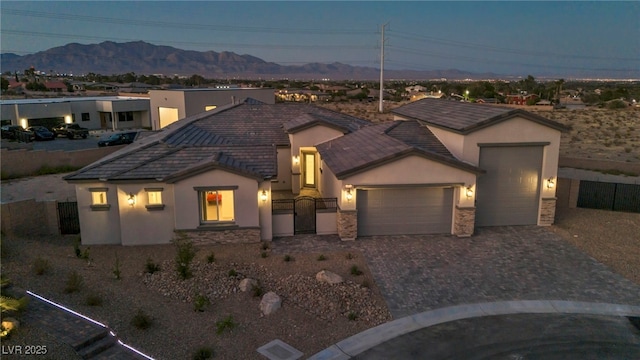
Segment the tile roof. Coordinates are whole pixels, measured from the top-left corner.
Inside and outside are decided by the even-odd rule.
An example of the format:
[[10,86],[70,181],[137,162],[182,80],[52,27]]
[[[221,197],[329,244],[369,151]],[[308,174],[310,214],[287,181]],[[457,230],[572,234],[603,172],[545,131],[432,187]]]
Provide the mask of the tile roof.
[[481,172],[481,170],[455,158],[427,127],[422,126],[416,121],[397,121],[391,123],[387,123],[366,127],[360,130],[318,145],[316,146],[324,162],[334,173],[340,179],[399,158],[411,155],[421,156],[472,172]]
[[390,111],[404,118],[418,120],[422,122],[456,131],[462,133],[468,133],[517,116],[563,131],[568,130],[564,125],[520,109],[514,109],[483,104],[478,104],[447,100],[427,98],[410,103]]
[[359,128],[370,123],[366,121],[308,104],[261,104],[252,100],[241,104],[226,105],[212,111],[195,115],[176,122],[161,130],[143,137],[142,139],[66,177],[70,181],[155,179],[165,181],[192,174],[214,167],[223,168],[257,178],[268,179],[277,176],[277,163],[276,146],[290,146],[289,139],[283,125],[291,120],[309,117],[327,123],[338,124],[347,130]]

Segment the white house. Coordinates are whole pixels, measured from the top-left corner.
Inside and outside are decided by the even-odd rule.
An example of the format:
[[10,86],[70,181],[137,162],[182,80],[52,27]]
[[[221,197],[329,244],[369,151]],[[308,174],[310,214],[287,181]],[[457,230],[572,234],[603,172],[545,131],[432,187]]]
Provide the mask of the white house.
[[[339,235],[344,241],[374,235],[446,233],[458,236],[471,236],[476,226],[538,224],[551,225],[554,217],[558,154],[562,125],[525,111],[435,99],[421,100],[394,110],[397,121],[375,125],[360,119],[307,104],[266,104],[251,99],[239,104],[230,104],[180,120],[64,178],[76,186],[83,244],[117,244],[130,245],[168,243],[179,230],[198,242],[255,242],[303,232]],[[300,195],[314,194],[315,198]]]

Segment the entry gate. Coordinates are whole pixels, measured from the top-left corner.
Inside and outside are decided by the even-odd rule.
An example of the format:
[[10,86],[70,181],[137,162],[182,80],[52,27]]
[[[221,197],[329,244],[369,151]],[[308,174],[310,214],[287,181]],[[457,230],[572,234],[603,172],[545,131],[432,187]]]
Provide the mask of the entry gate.
[[316,199],[312,197],[304,197],[295,198],[294,205],[294,234],[308,234],[316,232]]
[[58,202],[57,206],[60,234],[79,234],[80,230],[78,210],[77,202]]

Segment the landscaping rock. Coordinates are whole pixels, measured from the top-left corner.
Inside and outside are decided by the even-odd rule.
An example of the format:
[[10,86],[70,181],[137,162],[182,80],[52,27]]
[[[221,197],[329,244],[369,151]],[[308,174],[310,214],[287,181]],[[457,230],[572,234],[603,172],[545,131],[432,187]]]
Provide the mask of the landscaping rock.
[[336,284],[341,283],[343,282],[343,278],[337,274],[334,273],[330,271],[324,270],[322,270],[316,274],[316,279],[321,282],[325,282],[331,284]]
[[263,297],[260,303],[259,307],[264,315],[269,315],[273,313],[278,310],[281,306],[282,299],[274,292],[267,292]]
[[242,279],[239,285],[240,290],[243,292],[251,291],[252,289],[258,285],[257,281],[254,279],[248,278]]

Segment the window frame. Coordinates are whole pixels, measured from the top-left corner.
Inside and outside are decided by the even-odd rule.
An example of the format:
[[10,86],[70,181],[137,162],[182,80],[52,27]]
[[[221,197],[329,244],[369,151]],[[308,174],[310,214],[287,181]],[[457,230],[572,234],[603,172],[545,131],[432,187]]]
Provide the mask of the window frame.
[[[109,188],[103,187],[99,187],[101,188],[90,188],[88,189],[91,194],[91,203],[90,208],[94,211],[105,211],[110,209],[110,205],[108,201],[108,194]],[[104,195],[104,203],[95,203],[95,199],[97,199],[93,195],[97,193],[103,193]]]
[[[165,207],[162,197],[163,188],[144,188],[144,190],[147,194],[147,204],[145,204],[145,208],[150,211],[157,210],[163,210]],[[152,204],[149,197],[150,193],[159,193],[160,195],[160,202],[158,203],[154,203]]]
[[[197,193],[197,197],[199,217],[199,222],[200,226],[218,226],[235,225],[237,216],[236,215],[236,193],[238,189],[238,186],[207,186],[205,187],[194,187],[194,189]],[[221,191],[231,191],[233,194],[233,221],[223,220],[204,220],[205,215],[203,210],[204,208],[204,204],[208,192],[218,192]],[[219,202],[216,206],[218,210],[218,217],[219,219],[220,207]]]
[[[91,119],[90,113],[86,112],[82,112],[84,113],[81,113],[81,121],[83,122],[90,121]],[[75,114],[74,115],[75,117]]]

